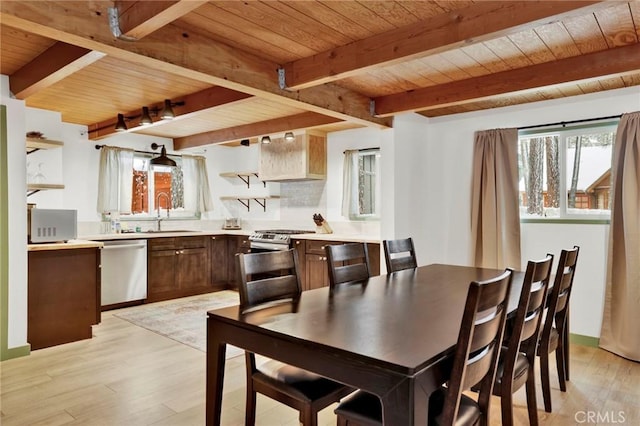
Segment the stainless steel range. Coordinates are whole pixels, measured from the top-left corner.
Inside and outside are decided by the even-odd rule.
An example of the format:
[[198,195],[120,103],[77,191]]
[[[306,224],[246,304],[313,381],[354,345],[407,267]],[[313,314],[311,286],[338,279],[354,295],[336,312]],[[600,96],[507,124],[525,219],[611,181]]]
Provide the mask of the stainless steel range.
[[315,231],[311,230],[273,229],[275,230],[260,230],[253,232],[249,238],[251,251],[252,252],[286,250],[290,248],[291,244],[291,235],[310,233],[315,233]]

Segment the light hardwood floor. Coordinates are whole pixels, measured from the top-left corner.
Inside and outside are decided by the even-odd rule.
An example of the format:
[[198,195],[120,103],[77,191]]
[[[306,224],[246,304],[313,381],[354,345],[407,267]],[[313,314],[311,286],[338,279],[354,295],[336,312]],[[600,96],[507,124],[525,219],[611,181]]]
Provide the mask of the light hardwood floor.
[[[205,353],[139,327],[106,313],[101,324],[94,327],[94,337],[88,340],[35,351],[30,356],[1,362],[1,413],[0,422],[3,426],[24,425],[158,425],[175,426],[204,424],[205,376]],[[538,413],[542,425],[601,424],[640,425],[640,364],[623,359],[600,349],[574,345],[571,349],[571,379],[566,393],[559,392],[555,370],[552,374],[552,392],[554,413],[544,413],[538,377]],[[223,425],[244,425],[244,357],[240,356],[227,361],[223,402]],[[271,400],[258,396],[258,425],[298,425],[297,412]],[[528,425],[525,396],[522,388],[515,396],[515,415],[517,424]],[[335,425],[334,406],[320,412],[319,425]],[[492,399],[491,425],[500,425],[499,399]]]

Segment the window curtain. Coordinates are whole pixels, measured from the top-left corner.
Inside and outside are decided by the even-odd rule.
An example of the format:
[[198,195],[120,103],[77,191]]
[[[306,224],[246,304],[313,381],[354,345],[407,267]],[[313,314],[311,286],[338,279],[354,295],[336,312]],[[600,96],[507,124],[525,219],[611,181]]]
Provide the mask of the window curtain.
[[182,164],[184,195],[184,208],[188,211],[204,212],[213,210],[213,202],[212,202],[207,169],[205,157],[199,156],[192,156],[182,155]]
[[502,269],[508,267],[521,269],[518,188],[517,150],[518,136],[517,129],[494,129],[476,132],[474,144],[471,229],[472,239],[472,253],[475,266]]
[[358,150],[346,150],[344,153],[343,177],[342,204],[342,215],[347,218],[351,217],[358,214],[358,176]]
[[114,147],[103,146],[100,153],[98,189],[97,208],[98,213],[107,213],[112,212],[127,213],[131,213],[133,185],[133,161],[134,151],[129,149]]
[[617,131],[612,168],[612,183],[613,193],[608,253],[605,303],[600,341],[600,347],[629,359],[640,362],[640,177],[640,111],[622,115]]

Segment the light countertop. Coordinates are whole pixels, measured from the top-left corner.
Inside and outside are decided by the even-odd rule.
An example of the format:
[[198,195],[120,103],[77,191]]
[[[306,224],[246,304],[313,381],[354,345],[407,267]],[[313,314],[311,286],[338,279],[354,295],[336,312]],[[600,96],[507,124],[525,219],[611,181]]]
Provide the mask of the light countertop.
[[93,248],[99,248],[103,247],[103,242],[92,241],[80,239],[70,240],[67,242],[49,243],[27,244],[27,251],[36,251],[51,250],[70,249]]

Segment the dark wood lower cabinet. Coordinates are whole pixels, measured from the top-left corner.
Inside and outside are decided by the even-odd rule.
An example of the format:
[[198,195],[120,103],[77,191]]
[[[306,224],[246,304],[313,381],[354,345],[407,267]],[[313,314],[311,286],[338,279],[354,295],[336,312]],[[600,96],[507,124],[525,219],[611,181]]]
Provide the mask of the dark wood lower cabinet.
[[240,253],[250,253],[250,242],[248,236],[229,236],[228,241],[228,288],[234,290],[238,290],[238,274],[235,254]]
[[226,288],[229,280],[228,265],[229,260],[228,241],[227,236],[221,235],[210,236],[210,252],[211,274],[211,285],[216,290],[221,290]]
[[89,338],[93,337],[91,326],[100,322],[100,248],[90,248],[40,250],[28,252],[28,310],[27,339],[33,350]]
[[150,239],[148,245],[148,287],[147,302],[152,302],[177,298],[214,291],[211,280],[211,274],[209,236],[198,236],[196,237],[182,237]]

